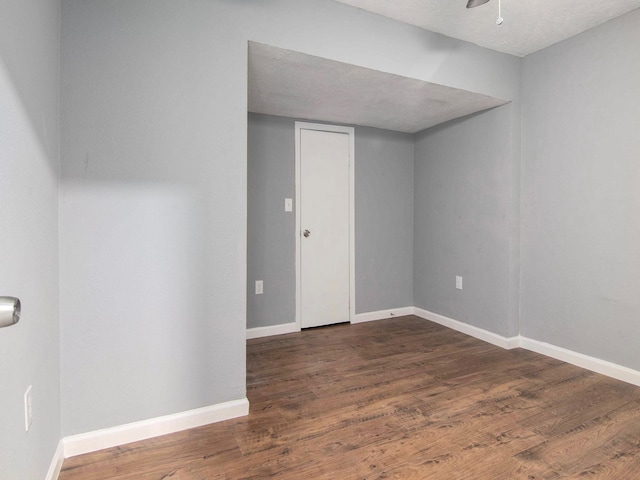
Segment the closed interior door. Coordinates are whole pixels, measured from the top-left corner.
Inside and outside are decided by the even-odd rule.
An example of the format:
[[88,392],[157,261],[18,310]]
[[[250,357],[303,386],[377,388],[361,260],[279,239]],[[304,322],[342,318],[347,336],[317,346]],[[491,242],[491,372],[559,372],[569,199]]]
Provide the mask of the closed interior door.
[[300,314],[301,327],[306,328],[349,321],[350,295],[350,141],[349,134],[307,129],[300,129],[300,196],[299,200],[300,216]]

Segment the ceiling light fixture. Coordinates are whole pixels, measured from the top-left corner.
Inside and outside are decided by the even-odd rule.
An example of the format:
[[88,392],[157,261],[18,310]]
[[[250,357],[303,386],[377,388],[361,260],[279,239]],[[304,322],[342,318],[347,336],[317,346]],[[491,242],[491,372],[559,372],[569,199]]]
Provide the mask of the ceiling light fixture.
[[[468,0],[466,7],[467,9],[477,7],[482,5],[488,3],[489,0]],[[498,0],[498,17],[496,21],[497,26],[498,25],[502,25],[504,21],[504,20],[501,15],[501,0]]]
[[488,2],[490,0],[468,0],[467,6],[466,7],[467,9],[476,7],[484,4]]

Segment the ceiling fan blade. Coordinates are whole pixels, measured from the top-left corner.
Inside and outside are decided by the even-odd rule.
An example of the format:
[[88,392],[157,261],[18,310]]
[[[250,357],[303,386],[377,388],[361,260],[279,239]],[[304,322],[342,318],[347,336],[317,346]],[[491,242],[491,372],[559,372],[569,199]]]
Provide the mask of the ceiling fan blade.
[[468,2],[466,8],[473,8],[484,4],[488,2],[490,0],[468,0]]

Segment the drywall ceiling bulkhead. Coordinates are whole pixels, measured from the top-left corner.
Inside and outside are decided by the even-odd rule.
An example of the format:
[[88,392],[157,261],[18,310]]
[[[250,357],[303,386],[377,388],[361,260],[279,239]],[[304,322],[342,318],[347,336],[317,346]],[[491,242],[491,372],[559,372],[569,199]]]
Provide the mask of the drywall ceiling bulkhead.
[[248,92],[248,111],[256,113],[372,127],[408,133],[414,133],[453,119],[505,104],[506,100],[349,64],[257,43],[249,42]]

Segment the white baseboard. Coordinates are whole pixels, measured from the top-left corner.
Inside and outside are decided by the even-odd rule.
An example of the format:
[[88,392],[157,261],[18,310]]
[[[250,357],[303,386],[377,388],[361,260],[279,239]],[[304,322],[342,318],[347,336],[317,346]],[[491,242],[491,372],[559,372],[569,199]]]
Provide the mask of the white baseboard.
[[292,333],[300,331],[295,322],[291,323],[283,324],[271,326],[250,328],[246,330],[246,339],[251,339],[271,336]]
[[248,415],[249,409],[249,402],[247,398],[232,401],[169,415],[81,434],[66,437],[62,440],[64,447],[64,458],[67,458],[108,448],[201,426],[242,416]]
[[601,374],[635,385],[640,387],[640,371],[636,370],[583,354],[550,344],[522,336],[518,336],[507,338],[474,326],[416,307],[414,314],[420,317],[434,322],[506,349],[521,348],[545,355],[580,367]]
[[447,327],[474,337],[505,349],[512,349],[519,346],[519,337],[505,337],[483,329],[450,318],[439,314],[415,307],[414,314],[419,317]]
[[538,353],[584,368],[588,370],[608,376],[640,387],[640,372],[636,370],[593,357],[579,353],[550,344],[525,337],[520,337],[520,347]]
[[57,447],[50,465],[49,469],[45,478],[45,480],[57,480],[63,464],[64,458],[64,449],[63,440],[60,440]]
[[[354,324],[379,320],[408,315],[414,315],[444,326],[505,349],[511,349],[520,347],[538,353],[635,385],[640,386],[640,371],[635,370],[593,357],[522,336],[506,337],[418,307],[402,307],[400,308],[355,314]],[[261,328],[247,329],[247,338],[255,338],[299,331],[293,323]]]
[[640,387],[640,371],[636,370],[583,354],[550,344],[519,335],[514,337],[507,338],[474,326],[416,307],[415,315],[461,332],[495,345],[507,349],[511,349],[519,347],[528,350],[575,365],[588,370],[635,385]]
[[355,324],[360,323],[379,320],[408,315],[414,314],[414,307],[403,307],[393,309],[376,311],[356,314],[354,319],[351,323]]

